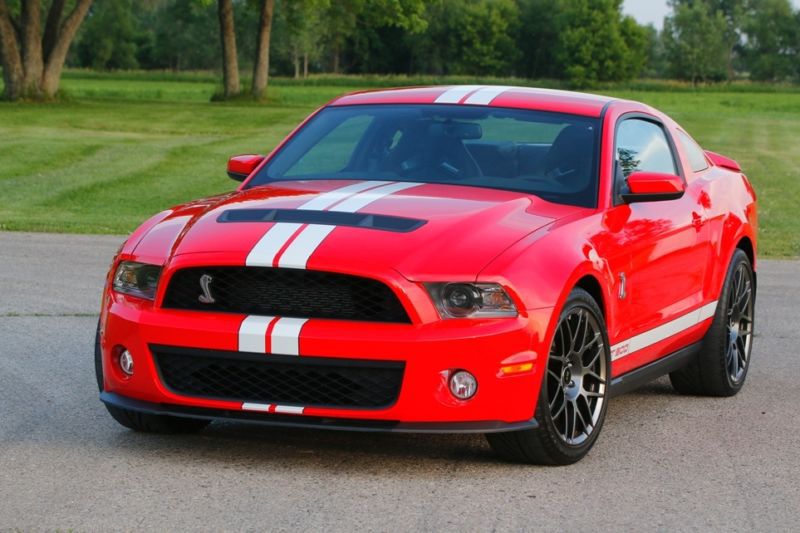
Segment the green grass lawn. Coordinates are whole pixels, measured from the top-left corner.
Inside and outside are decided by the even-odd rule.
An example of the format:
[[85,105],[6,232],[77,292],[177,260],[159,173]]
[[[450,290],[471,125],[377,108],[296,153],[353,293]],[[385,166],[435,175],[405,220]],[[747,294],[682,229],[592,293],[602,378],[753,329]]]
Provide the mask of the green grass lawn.
[[[206,74],[171,75],[95,75],[88,73],[68,73],[62,85],[69,98],[64,102],[37,105],[0,103],[0,229],[92,233],[127,233],[151,214],[182,201],[232,189],[236,185],[225,176],[225,162],[231,154],[267,152],[314,108],[337,95],[369,86],[430,82],[424,79],[386,78],[320,78],[304,85],[276,79],[266,103],[210,103],[209,98],[217,88],[214,78]],[[800,165],[800,93],[794,88],[763,88],[753,87],[691,91],[682,86],[642,84],[597,92],[644,101],[670,114],[707,148],[738,159],[759,192],[761,215],[760,240],[762,255],[784,257],[800,255],[800,217],[796,212],[800,194],[800,181],[796,170]]]

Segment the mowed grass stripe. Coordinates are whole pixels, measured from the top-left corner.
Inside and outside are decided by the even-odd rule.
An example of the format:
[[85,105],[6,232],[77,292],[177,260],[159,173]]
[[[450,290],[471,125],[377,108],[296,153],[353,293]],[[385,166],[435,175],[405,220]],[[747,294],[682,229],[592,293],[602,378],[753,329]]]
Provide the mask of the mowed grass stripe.
[[[332,86],[280,84],[271,88],[268,102],[210,103],[209,97],[216,87],[206,76],[170,81],[167,75],[126,79],[112,76],[67,77],[63,85],[72,100],[46,105],[0,103],[0,229],[97,233],[127,233],[152,214],[177,203],[233,189],[236,185],[225,177],[225,160],[236,153],[266,153],[314,109],[339,94],[369,87],[370,79],[364,79],[364,86],[337,79]],[[670,114],[705,147],[737,159],[753,182],[759,195],[761,214],[761,254],[773,256],[800,256],[800,218],[795,213],[800,187],[797,170],[800,163],[800,92],[624,91],[605,91],[614,96],[643,101]]]

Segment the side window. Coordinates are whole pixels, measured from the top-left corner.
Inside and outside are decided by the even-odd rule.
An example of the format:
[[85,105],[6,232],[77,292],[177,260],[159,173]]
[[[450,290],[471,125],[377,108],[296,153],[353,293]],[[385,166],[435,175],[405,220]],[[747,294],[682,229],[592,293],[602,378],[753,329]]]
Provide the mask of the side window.
[[678,139],[687,155],[691,168],[693,172],[699,172],[708,168],[709,166],[703,150],[697,144],[694,140],[685,133],[681,131],[679,131]]
[[627,119],[618,126],[616,136],[616,159],[625,177],[636,171],[644,171],[677,174],[677,168],[666,135],[661,126],[649,121],[641,119]]

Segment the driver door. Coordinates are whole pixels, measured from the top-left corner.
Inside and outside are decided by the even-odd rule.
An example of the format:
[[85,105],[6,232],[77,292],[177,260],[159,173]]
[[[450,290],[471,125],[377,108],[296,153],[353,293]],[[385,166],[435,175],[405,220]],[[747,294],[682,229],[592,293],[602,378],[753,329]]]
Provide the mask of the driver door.
[[[613,355],[627,358],[618,370],[625,371],[645,364],[676,349],[669,345],[657,350],[650,347],[679,333],[686,320],[679,320],[702,304],[702,291],[708,256],[706,244],[708,227],[705,223],[705,212],[696,189],[688,186],[683,196],[675,200],[644,202],[626,204],[616,198],[617,240],[624,256],[618,264],[627,265],[619,295],[620,327],[618,338],[622,340],[636,338],[629,346],[622,346],[627,352]],[[633,116],[617,123],[615,141],[617,194],[625,184],[624,179],[636,170],[683,175],[675,146],[663,125],[649,117]]]

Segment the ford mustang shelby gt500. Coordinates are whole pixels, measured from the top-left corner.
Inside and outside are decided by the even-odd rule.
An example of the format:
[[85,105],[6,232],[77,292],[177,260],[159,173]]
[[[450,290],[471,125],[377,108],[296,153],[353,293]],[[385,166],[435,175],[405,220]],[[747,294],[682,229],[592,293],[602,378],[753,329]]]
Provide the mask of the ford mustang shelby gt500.
[[228,161],[228,175],[244,183],[234,192],[185,204],[154,215],[128,238],[113,261],[103,298],[95,358],[100,397],[118,423],[137,430],[161,432],[198,430],[219,417],[288,426],[374,431],[483,432],[497,453],[510,460],[549,464],[571,464],[585,455],[599,435],[610,398],[667,372],[675,388],[682,393],[733,396],[745,382],[753,340],[757,217],[754,190],[735,161],[702,149],[672,119],[644,104],[578,93],[509,87],[459,86],[384,90],[343,96],[316,111],[268,156],[237,156]]

